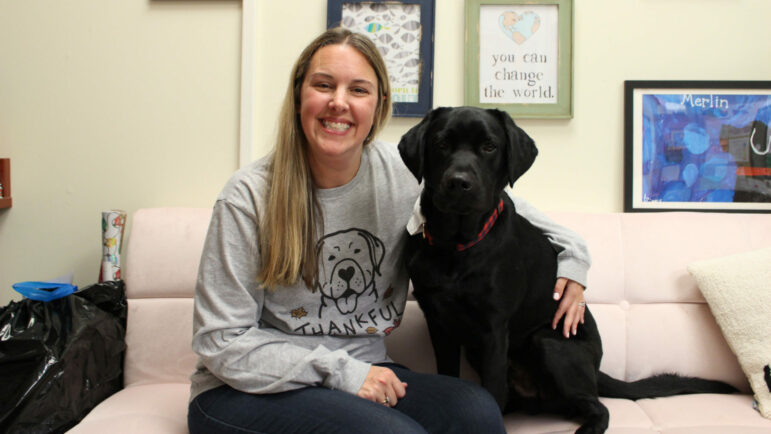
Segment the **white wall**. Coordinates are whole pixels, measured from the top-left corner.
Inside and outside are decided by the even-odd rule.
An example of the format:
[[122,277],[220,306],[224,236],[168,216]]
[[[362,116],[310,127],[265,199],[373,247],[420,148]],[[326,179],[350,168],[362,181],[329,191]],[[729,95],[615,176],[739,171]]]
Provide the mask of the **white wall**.
[[[120,207],[130,213],[141,207],[174,206],[210,206],[227,178],[238,166],[241,8],[239,0],[0,0],[0,157],[12,157],[14,207],[0,212],[0,306],[17,297],[10,287],[13,282],[53,278],[74,271],[76,284],[87,285],[96,281],[100,259],[100,211]],[[768,34],[771,0],[575,0],[574,69],[574,118],[570,120],[524,120],[518,123],[534,137],[541,152],[534,167],[514,188],[543,210],[621,211],[623,191],[623,81],[629,79],[771,80],[771,39]],[[292,64],[302,48],[325,27],[326,0],[257,0],[257,54],[254,158],[265,154],[275,133],[275,123]],[[434,106],[463,104],[464,0],[437,0],[434,71]],[[395,142],[417,119],[394,118],[382,137]]]

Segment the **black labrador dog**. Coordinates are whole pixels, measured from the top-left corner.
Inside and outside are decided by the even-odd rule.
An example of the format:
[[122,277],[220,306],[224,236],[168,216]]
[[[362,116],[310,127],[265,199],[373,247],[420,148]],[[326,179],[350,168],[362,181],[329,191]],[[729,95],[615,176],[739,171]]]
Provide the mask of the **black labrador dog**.
[[542,232],[518,214],[504,188],[513,183],[532,165],[537,154],[534,142],[505,112],[469,107],[435,109],[402,137],[398,147],[404,162],[417,179],[425,182],[420,201],[425,223],[423,234],[411,237],[407,244],[406,261],[414,289],[414,295],[425,314],[440,374],[458,376],[462,346],[470,364],[478,373],[482,384],[496,400],[502,411],[554,412],[581,421],[580,433],[602,433],[608,428],[609,412],[599,401],[598,395],[631,399],[687,393],[729,393],[736,390],[722,382],[665,374],[631,383],[616,380],[598,371],[602,355],[602,344],[596,323],[588,309],[575,337],[566,340],[561,334],[562,325],[555,330],[550,325],[558,305],[552,298],[557,263],[555,250]]

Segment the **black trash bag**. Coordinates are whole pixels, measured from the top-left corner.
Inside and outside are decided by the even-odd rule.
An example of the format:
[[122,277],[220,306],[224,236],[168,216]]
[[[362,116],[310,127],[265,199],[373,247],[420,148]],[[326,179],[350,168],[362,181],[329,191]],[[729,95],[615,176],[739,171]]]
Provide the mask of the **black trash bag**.
[[123,387],[123,357],[125,349],[125,330],[127,307],[123,281],[109,281],[90,286],[63,298],[47,302],[25,299],[0,308],[0,433],[62,433],[78,423],[96,405]]

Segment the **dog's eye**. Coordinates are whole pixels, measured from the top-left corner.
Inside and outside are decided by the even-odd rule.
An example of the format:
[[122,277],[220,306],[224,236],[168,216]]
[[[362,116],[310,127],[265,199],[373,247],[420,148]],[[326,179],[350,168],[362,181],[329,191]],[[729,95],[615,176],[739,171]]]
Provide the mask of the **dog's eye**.
[[328,258],[329,261],[333,261],[337,258],[333,255],[330,255]]
[[448,145],[447,142],[443,141],[440,141],[436,143],[437,148],[441,150],[445,150],[448,149]]
[[357,254],[361,252],[361,249],[358,249],[358,248],[354,250],[354,253]]
[[488,153],[493,152],[498,148],[492,143],[486,143],[481,146],[482,151],[486,152]]

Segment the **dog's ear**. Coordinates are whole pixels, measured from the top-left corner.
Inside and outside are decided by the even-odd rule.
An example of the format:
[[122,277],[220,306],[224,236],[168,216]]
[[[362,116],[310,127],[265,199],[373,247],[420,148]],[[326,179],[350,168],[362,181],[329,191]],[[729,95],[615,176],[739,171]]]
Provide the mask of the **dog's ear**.
[[440,113],[447,110],[446,108],[437,108],[428,113],[420,122],[405,133],[402,137],[398,145],[398,149],[402,159],[407,167],[417,179],[420,182],[423,176],[427,135],[432,120]]
[[507,142],[506,146],[508,173],[508,184],[511,185],[523,174],[531,167],[538,153],[538,151],[533,140],[526,132],[516,125],[514,121],[508,113],[495,109],[490,109],[498,118],[503,126],[507,136]]

